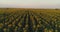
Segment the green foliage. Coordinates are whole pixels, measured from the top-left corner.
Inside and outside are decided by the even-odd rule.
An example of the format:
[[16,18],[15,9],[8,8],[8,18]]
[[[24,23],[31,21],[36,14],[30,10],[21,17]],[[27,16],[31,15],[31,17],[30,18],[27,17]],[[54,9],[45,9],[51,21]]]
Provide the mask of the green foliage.
[[60,32],[60,13],[59,9],[54,10],[56,9],[21,9],[17,8],[19,9],[15,8],[17,9],[12,8],[11,10],[11,8],[9,9],[10,8],[6,9],[8,8],[4,9],[6,8],[2,9],[4,8],[0,9],[0,32],[4,32],[2,31],[7,32]]

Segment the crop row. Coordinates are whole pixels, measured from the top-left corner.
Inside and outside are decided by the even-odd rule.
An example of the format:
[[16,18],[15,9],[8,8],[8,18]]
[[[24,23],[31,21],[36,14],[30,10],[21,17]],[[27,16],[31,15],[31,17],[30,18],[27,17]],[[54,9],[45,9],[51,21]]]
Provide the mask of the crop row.
[[36,11],[38,12],[28,10],[26,11],[19,11],[8,13],[6,13],[0,14],[0,32],[60,32],[60,17],[59,13],[54,13],[50,14],[52,13],[43,12],[39,11],[41,12]]

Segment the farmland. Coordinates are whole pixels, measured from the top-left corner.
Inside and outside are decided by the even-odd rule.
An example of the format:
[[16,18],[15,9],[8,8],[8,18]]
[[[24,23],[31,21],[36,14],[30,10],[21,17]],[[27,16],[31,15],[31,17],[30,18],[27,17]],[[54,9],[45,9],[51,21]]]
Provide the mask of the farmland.
[[7,8],[9,9],[5,8],[0,8],[0,32],[60,32],[60,9],[20,9],[18,8],[19,9],[14,8],[16,9],[12,8]]

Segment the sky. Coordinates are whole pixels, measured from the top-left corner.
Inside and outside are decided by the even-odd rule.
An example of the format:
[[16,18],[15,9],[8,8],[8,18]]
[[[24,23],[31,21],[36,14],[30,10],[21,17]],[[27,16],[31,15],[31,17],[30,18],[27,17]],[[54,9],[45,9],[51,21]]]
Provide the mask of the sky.
[[60,0],[0,0],[0,8],[60,8]]

